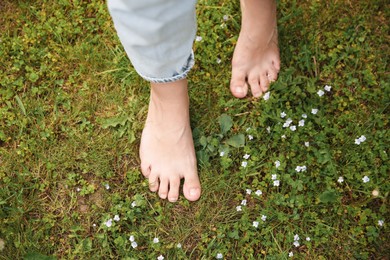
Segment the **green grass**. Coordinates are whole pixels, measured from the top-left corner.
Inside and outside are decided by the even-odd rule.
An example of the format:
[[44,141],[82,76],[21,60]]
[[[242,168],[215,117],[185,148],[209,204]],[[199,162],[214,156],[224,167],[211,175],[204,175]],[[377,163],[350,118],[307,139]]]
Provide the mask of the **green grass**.
[[[103,0],[19,1],[4,0],[0,4],[0,259],[155,259],[161,254],[167,259],[215,259],[218,253],[226,259],[286,259],[291,251],[294,259],[387,259],[390,254],[388,197],[389,191],[389,100],[390,94],[388,68],[390,7],[385,1],[298,1],[282,0],[278,2],[279,32],[282,66],[278,81],[271,86],[269,100],[247,98],[240,101],[229,94],[230,64],[239,29],[239,1],[200,0],[198,6],[198,33],[204,40],[195,43],[196,65],[189,76],[192,120],[203,193],[199,202],[191,203],[182,198],[175,204],[160,200],[157,195],[148,192],[147,185],[139,170],[138,147],[149,96],[148,84],[139,77],[132,68],[118,40]],[[289,117],[297,127],[295,131],[282,127]],[[104,223],[117,214],[121,219],[108,228]],[[332,90],[321,97],[316,93],[329,84]],[[361,145],[355,144],[355,139],[363,135],[367,138]],[[297,125],[303,114],[307,114],[303,128]],[[131,234],[139,246],[134,250],[129,239]],[[293,245],[296,233],[300,239],[298,248]],[[296,172],[296,166],[306,166],[306,171]],[[281,186],[273,186],[274,173]],[[365,183],[361,180],[367,175],[371,180]],[[235,210],[245,200],[242,211]],[[155,237],[159,238],[159,244],[152,244]],[[262,195],[256,196],[255,190],[262,190]],[[310,113],[313,108],[319,109],[317,114]],[[256,229],[253,221],[260,222]],[[275,168],[277,159],[281,165]]]

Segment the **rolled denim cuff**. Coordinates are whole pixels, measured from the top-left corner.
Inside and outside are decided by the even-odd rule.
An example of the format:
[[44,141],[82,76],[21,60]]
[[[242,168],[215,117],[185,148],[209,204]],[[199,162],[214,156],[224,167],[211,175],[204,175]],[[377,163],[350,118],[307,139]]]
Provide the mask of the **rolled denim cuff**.
[[194,55],[193,51],[192,51],[186,62],[180,71],[173,73],[174,74],[170,77],[160,78],[149,77],[142,74],[142,72],[137,71],[138,74],[144,79],[150,82],[155,83],[165,83],[177,81],[185,78],[190,71],[193,66],[194,66],[195,62]]

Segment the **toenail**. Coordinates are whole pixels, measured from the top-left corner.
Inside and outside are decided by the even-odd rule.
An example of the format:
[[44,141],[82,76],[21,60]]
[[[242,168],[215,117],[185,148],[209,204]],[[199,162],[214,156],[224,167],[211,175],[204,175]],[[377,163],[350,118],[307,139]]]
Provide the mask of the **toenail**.
[[176,202],[177,200],[177,198],[176,197],[173,197],[169,198],[169,201],[172,202]]
[[190,189],[190,196],[196,196],[198,193],[198,189],[196,188],[192,188],[194,189]]
[[244,91],[242,87],[236,87],[235,90],[235,92],[239,94],[244,93]]

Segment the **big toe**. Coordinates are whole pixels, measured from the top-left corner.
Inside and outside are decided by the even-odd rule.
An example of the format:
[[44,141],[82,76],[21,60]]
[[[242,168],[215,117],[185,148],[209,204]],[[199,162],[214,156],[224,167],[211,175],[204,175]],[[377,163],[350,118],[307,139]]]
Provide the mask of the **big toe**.
[[201,189],[199,179],[197,175],[196,174],[193,176],[186,176],[183,188],[183,192],[185,197],[190,201],[195,201],[199,199],[201,193]]
[[234,96],[238,98],[242,98],[246,96],[247,95],[248,87],[246,81],[246,74],[242,72],[239,72],[233,68],[231,81],[230,84],[230,88],[231,92]]

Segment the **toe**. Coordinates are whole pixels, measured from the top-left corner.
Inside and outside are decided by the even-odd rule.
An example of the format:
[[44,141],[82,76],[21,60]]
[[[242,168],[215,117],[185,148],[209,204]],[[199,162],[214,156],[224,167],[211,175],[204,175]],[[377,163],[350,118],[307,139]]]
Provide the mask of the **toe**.
[[145,177],[147,178],[150,174],[150,164],[145,163],[141,162],[141,171],[144,176]]
[[278,72],[277,71],[273,66],[268,70],[267,75],[267,77],[270,82],[272,82],[276,81]]
[[161,178],[160,180],[159,191],[158,193],[161,199],[166,199],[168,194],[168,190],[169,180],[166,178]]
[[180,182],[180,178],[176,177],[178,178],[173,178],[169,180],[169,185],[168,200],[171,202],[176,202],[178,200],[179,194]]
[[149,188],[152,192],[156,192],[158,190],[159,186],[158,174],[154,173],[156,172],[151,172],[148,179],[149,181]]
[[248,87],[246,83],[246,74],[233,68],[231,81],[230,84],[230,89],[233,95],[238,98],[242,98],[246,96],[247,95]]
[[185,181],[183,189],[184,196],[190,201],[195,201],[199,199],[201,193],[201,189],[199,179],[197,175],[196,174],[189,176],[185,176]]
[[248,82],[251,88],[252,95],[255,97],[260,97],[262,93],[262,90],[261,90],[259,78],[257,76],[255,77],[249,77]]
[[269,82],[268,78],[266,74],[261,74],[260,77],[260,81],[261,89],[264,93],[265,92],[268,90],[269,86]]

